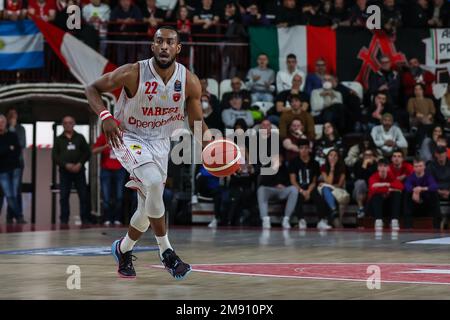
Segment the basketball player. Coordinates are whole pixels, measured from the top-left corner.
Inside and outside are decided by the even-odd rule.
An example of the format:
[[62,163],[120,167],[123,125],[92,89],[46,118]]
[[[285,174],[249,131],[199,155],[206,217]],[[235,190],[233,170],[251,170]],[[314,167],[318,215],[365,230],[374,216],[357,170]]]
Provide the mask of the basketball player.
[[[168,239],[165,222],[165,210],[162,197],[166,178],[171,135],[175,130],[184,127],[185,105],[191,130],[194,131],[194,121],[202,121],[202,134],[208,129],[203,120],[201,102],[201,86],[198,78],[175,60],[181,49],[178,32],[170,27],[161,27],[156,32],[151,47],[154,57],[131,64],[126,64],[107,74],[86,87],[86,93],[90,106],[102,118],[102,128],[116,156],[123,166],[129,171],[131,179],[125,186],[138,190],[138,207],[131,220],[128,232],[124,237],[113,242],[112,253],[118,264],[118,272],[121,277],[132,278],[136,276],[132,261],[132,249],[143,233],[151,226],[154,232],[159,248],[160,259],[165,267],[174,278],[182,279],[191,271],[191,267],[177,256]],[[122,91],[116,106],[114,118],[102,103],[101,92],[109,92],[121,87]]]

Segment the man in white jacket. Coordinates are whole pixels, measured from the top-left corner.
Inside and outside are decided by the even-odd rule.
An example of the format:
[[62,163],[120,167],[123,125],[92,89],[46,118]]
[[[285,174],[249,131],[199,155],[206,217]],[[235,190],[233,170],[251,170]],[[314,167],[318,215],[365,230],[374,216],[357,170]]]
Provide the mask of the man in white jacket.
[[381,149],[384,157],[389,157],[396,148],[402,150],[404,155],[406,155],[408,144],[400,128],[393,124],[393,116],[389,113],[382,114],[381,125],[376,126],[372,129],[371,134],[372,137],[376,146]]
[[298,68],[296,55],[292,54],[288,54],[286,58],[286,70],[280,70],[277,74],[276,78],[276,82],[277,92],[279,93],[283,91],[290,90],[292,87],[292,80],[295,75],[300,75],[301,79],[300,91],[303,91],[305,84],[305,73]]

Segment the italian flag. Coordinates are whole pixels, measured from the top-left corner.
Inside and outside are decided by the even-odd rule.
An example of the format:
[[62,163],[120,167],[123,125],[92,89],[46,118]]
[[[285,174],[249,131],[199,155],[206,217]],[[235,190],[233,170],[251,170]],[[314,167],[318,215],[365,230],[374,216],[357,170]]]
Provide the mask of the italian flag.
[[[48,23],[37,17],[32,17],[33,20],[54,52],[70,71],[73,75],[81,84],[86,85],[98,79],[104,74],[114,70],[118,67],[110,62],[104,57],[96,51],[69,33],[62,30],[49,23]],[[121,92],[116,90],[113,95],[119,96],[116,94]]]
[[314,72],[315,61],[319,58],[325,59],[329,73],[336,74],[336,32],[328,27],[299,26],[295,26],[286,28],[266,27],[253,27],[249,29],[250,38],[251,64],[255,67],[257,56],[262,53],[266,53],[269,57],[270,67],[276,71],[286,69],[286,56],[292,53],[296,55],[299,67],[304,71],[309,73]]

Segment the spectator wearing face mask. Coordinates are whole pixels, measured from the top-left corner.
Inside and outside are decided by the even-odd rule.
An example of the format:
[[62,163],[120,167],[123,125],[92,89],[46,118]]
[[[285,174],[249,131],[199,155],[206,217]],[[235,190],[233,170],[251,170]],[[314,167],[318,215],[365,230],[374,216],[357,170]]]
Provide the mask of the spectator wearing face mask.
[[223,131],[223,124],[221,120],[220,108],[218,105],[214,106],[211,104],[210,97],[207,95],[202,95],[201,99],[201,103],[203,112],[203,118],[208,127],[208,128],[215,129],[222,131]]
[[345,109],[343,103],[343,99],[341,93],[333,89],[332,84],[332,78],[329,74],[324,77],[324,80],[322,88],[313,90],[311,96],[311,114],[314,116],[316,123],[322,123],[329,122],[336,123],[339,130],[341,131],[345,129]]

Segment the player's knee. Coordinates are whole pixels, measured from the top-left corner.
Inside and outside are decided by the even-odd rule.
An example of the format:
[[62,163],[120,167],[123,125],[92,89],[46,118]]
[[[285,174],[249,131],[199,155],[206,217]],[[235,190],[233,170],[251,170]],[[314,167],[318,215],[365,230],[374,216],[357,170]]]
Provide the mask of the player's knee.
[[132,217],[130,223],[131,226],[137,230],[143,233],[144,232],[146,232],[150,225],[150,221],[149,221],[147,216],[141,211],[137,210]]
[[156,219],[160,218],[164,215],[165,211],[165,208],[163,200],[161,195],[158,195],[154,193],[152,195],[148,195],[150,196],[149,201],[150,199],[148,210],[148,214],[150,218],[154,218]]

